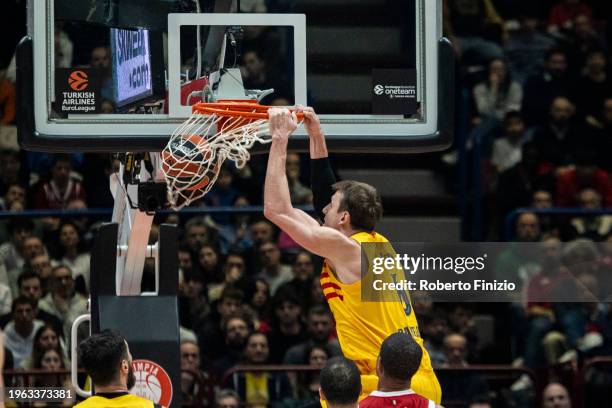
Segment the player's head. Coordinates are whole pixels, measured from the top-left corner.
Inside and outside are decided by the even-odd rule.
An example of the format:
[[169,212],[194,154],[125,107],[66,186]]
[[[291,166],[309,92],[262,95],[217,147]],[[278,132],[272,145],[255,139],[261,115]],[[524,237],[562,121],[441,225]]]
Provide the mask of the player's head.
[[349,228],[353,231],[365,231],[370,232],[374,230],[377,222],[382,215],[382,205],[380,196],[375,188],[365,183],[348,180],[335,183],[332,187],[334,192],[330,203],[323,210],[325,217],[324,222],[326,226],[341,230]]
[[390,381],[405,384],[406,388],[409,388],[411,379],[417,371],[420,365],[422,357],[422,350],[410,334],[398,332],[387,337],[382,344],[377,364],[377,374],[381,381]]
[[320,397],[327,402],[328,407],[332,408],[339,407],[357,407],[358,398],[361,391],[361,382],[360,373],[355,363],[352,361],[340,356],[329,359],[321,371],[320,376]]
[[112,385],[119,385],[129,390],[134,386],[136,380],[134,374],[132,366],[132,357],[126,340],[115,330],[106,330],[91,336],[79,344],[79,358],[86,372],[92,379],[95,386],[100,387],[104,387]]

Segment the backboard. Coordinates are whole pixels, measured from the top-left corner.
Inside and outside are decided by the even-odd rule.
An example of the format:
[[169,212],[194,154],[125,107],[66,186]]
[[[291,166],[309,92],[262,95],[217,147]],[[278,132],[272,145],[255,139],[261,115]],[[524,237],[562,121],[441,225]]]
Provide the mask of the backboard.
[[[441,150],[452,141],[454,86],[453,50],[442,36],[441,1],[424,0],[102,0],[28,0],[28,34],[17,50],[20,142],[25,149],[49,151],[161,151],[173,130],[190,115],[190,105],[204,100],[261,98],[261,103],[273,105],[307,104],[314,107],[321,119],[331,152],[412,152]],[[305,130],[300,127],[291,141],[293,150],[307,149]]]

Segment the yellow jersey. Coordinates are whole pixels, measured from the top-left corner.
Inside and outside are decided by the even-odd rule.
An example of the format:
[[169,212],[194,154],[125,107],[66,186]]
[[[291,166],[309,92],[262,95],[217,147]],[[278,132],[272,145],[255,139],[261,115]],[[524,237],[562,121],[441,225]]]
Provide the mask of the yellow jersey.
[[123,394],[118,394],[118,396],[109,398],[105,397],[109,394],[104,394],[106,396],[97,395],[88,398],[74,407],[79,408],[151,408],[158,407],[152,401],[132,394],[125,393]]
[[[371,288],[372,281],[376,278],[372,272],[372,258],[378,256],[395,256],[395,252],[387,239],[376,232],[359,232],[350,237],[360,243],[378,243],[382,245],[368,246],[362,256],[369,264],[368,273],[360,280],[351,284],[345,284],[339,281],[326,261],[324,262],[320,277],[322,289],[335,319],[338,338],[344,356],[356,363],[362,375],[362,398],[377,388],[376,364],[382,342],[391,334],[398,331],[410,333],[423,350],[423,357],[417,374],[413,377],[411,388],[421,395],[440,404],[441,394],[439,383],[431,365],[430,357],[425,349],[419,332],[417,320],[407,292],[396,292],[386,291],[380,294],[385,301],[363,301],[362,296],[362,283],[365,289]],[[397,273],[404,277],[403,270],[398,270]]]

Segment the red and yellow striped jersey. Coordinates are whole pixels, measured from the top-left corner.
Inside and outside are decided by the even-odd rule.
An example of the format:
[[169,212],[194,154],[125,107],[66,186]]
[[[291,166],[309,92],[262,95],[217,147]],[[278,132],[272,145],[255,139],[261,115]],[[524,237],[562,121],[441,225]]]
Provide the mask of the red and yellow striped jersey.
[[[362,284],[370,285],[373,279],[370,264],[363,279],[351,284],[344,284],[338,280],[327,261],[323,265],[320,280],[323,291],[335,319],[338,337],[344,356],[355,361],[362,375],[362,385],[365,396],[375,389],[377,381],[376,372],[376,362],[382,342],[392,333],[399,331],[410,333],[423,350],[423,356],[418,374],[426,381],[427,394],[422,393],[413,378],[413,388],[422,395],[439,403],[441,394],[438,382],[432,367],[429,356],[423,345],[423,341],[419,332],[417,320],[407,293],[395,293],[387,291],[382,295],[385,301],[362,301]],[[386,238],[378,233],[359,232],[350,237],[360,243],[382,243],[374,248],[368,246],[368,251],[361,256],[370,263],[374,256],[394,256],[395,252]],[[403,277],[403,269],[396,272]]]

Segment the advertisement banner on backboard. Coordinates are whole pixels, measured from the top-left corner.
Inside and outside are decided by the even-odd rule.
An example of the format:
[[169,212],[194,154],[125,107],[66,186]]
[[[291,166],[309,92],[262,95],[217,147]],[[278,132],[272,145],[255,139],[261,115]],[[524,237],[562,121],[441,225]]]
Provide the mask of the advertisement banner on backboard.
[[149,38],[149,31],[144,29],[134,30],[117,29],[113,28],[111,31],[111,46],[114,93],[114,101],[117,106],[122,106],[129,103],[149,96],[153,94],[152,81],[151,60]]
[[85,114],[98,113],[100,107],[101,99],[100,91],[101,73],[99,69],[87,68],[56,68],[56,82],[55,105],[56,111],[65,114]]
[[412,69],[376,69],[372,71],[372,114],[400,115],[413,115],[417,113],[417,95],[416,70]]

